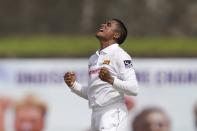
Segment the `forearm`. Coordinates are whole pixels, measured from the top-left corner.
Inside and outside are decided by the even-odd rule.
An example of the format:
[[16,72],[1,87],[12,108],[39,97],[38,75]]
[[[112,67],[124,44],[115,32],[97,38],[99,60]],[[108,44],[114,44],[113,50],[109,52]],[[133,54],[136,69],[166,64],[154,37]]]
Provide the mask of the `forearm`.
[[130,80],[124,81],[117,78],[114,78],[113,85],[113,86],[115,89],[128,95],[131,95],[136,96],[138,94],[138,90],[139,90],[138,84],[136,80]]
[[75,81],[74,85],[71,87],[71,91],[83,98],[86,99],[88,99],[87,93],[84,86],[83,88],[79,83]]

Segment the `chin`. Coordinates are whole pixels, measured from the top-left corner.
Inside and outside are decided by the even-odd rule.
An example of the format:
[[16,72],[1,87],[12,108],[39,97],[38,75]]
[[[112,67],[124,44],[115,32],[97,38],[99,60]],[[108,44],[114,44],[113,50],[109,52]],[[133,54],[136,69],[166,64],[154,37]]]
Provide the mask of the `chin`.
[[103,32],[97,32],[95,36],[98,38],[103,38],[104,36]]
[[98,38],[100,38],[101,37],[100,32],[98,32],[94,35]]

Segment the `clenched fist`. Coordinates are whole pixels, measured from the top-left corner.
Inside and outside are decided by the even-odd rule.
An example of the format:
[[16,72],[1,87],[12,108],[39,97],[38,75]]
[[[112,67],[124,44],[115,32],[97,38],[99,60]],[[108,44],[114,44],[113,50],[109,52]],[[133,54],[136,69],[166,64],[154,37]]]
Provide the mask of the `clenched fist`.
[[74,83],[76,80],[76,76],[74,72],[67,72],[66,74],[65,72],[64,79],[65,83],[69,86],[67,87],[72,87]]
[[99,76],[99,78],[103,81],[107,82],[112,85],[113,85],[114,79],[110,74],[110,73],[107,68],[103,67],[100,69]]

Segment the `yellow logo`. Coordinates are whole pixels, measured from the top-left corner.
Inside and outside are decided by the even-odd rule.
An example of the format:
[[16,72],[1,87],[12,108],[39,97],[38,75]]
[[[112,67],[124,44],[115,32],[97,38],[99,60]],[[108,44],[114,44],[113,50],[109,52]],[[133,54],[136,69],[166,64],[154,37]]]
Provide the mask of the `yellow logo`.
[[105,64],[109,65],[110,61],[111,60],[104,60],[103,64]]

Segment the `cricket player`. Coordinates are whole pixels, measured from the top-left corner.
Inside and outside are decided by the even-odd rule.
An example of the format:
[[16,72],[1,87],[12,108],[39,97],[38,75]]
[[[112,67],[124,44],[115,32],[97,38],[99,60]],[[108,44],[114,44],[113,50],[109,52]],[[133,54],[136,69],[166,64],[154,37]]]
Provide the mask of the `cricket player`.
[[89,101],[89,106],[92,110],[91,127],[91,131],[124,131],[124,127],[126,126],[127,120],[127,109],[124,102],[124,95],[131,95],[136,96],[138,92],[138,84],[136,78],[135,70],[134,70],[131,57],[122,49],[119,45],[123,43],[127,36],[127,30],[124,24],[120,20],[116,19],[112,19],[101,25],[99,30],[95,33],[100,43],[100,49],[94,54],[89,58],[89,65],[88,70],[89,76],[88,87],[83,87],[76,81],[76,77],[74,72],[67,72],[64,76],[65,83],[70,87],[71,91],[84,98]]

